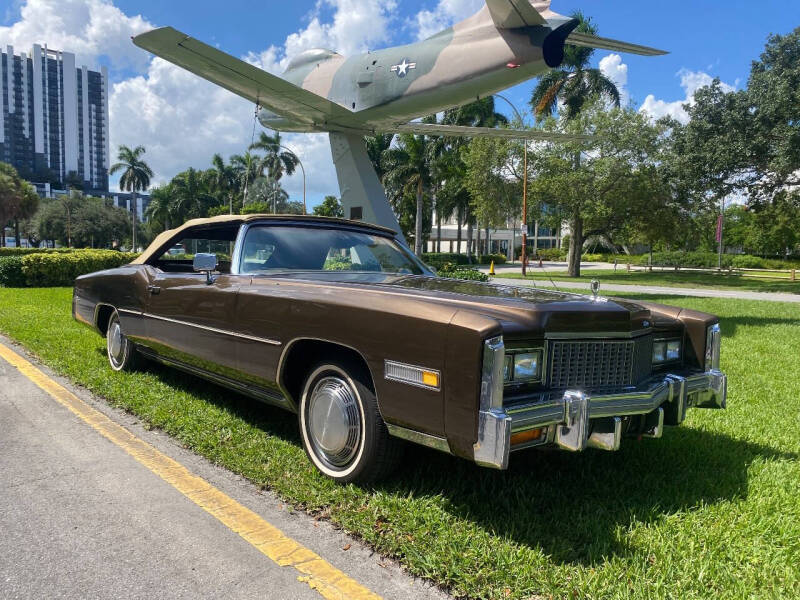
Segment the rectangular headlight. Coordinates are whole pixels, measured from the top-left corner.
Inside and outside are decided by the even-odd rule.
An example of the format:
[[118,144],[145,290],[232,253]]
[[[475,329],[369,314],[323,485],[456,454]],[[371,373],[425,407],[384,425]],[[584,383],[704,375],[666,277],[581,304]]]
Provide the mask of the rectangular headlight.
[[543,349],[525,349],[523,350],[511,350],[505,355],[504,366],[504,383],[522,383],[542,380],[542,375]]
[[681,344],[680,340],[671,340],[666,343],[666,361],[679,360],[680,358]]
[[653,343],[652,361],[654,365],[680,360],[681,356],[681,341],[678,339],[673,339],[671,340],[658,340]]
[[665,362],[666,352],[666,342],[662,341],[654,342],[653,347],[652,362],[655,364],[659,364]]
[[541,351],[529,352],[514,354],[514,370],[513,381],[528,381],[541,379]]

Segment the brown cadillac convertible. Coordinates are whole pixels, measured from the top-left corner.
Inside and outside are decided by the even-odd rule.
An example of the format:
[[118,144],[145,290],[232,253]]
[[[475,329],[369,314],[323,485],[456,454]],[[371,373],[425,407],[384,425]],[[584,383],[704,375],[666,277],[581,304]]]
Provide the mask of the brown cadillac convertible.
[[314,217],[251,215],[195,220],[163,234],[131,265],[79,277],[74,286],[73,316],[106,337],[109,362],[114,370],[132,369],[144,357],[171,365],[298,414],[303,445],[317,469],[339,481],[365,481],[386,473],[398,460],[399,437],[471,460],[483,466],[506,469],[510,452],[531,447],[617,450],[624,437],[661,437],[665,425],[680,425],[689,407],[725,408],[727,378],[719,369],[720,331],[717,317],[694,311],[648,303],[438,278],[403,245],[390,230],[360,222]]

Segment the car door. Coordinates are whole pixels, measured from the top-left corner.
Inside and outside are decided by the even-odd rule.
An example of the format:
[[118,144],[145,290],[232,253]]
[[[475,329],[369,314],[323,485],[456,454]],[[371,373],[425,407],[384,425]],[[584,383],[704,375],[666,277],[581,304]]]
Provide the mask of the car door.
[[[237,345],[237,297],[242,282],[239,276],[230,274],[230,261],[237,228],[219,226],[197,230],[188,230],[158,258],[154,262],[148,290],[145,324],[149,347],[165,360],[176,361],[199,370],[231,378],[235,377]],[[208,278],[206,274],[193,272],[192,259],[197,252],[215,253],[219,261],[219,273]]]

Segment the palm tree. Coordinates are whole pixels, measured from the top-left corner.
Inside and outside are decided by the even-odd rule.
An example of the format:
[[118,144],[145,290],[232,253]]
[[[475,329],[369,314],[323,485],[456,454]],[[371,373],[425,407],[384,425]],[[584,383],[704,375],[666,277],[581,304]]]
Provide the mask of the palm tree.
[[[460,244],[462,219],[466,221],[467,227],[467,255],[471,261],[472,251],[473,228],[475,221],[472,210],[471,199],[463,184],[463,179],[466,168],[461,158],[461,149],[469,142],[463,138],[442,138],[442,142],[452,147],[454,154],[450,168],[454,176],[460,177],[461,181],[455,183],[451,189],[451,198],[455,200],[454,209],[458,211],[459,219],[459,250]],[[495,110],[495,97],[487,96],[469,104],[445,111],[442,122],[449,125],[480,127],[494,127],[507,124],[508,120],[505,116]]]
[[209,180],[209,185],[223,201],[227,200],[229,207],[230,214],[233,214],[233,198],[236,187],[236,174],[232,165],[226,165],[223,158],[219,154],[215,154],[212,159],[212,169],[208,170]]
[[506,116],[495,111],[495,104],[493,96],[487,96],[478,100],[466,105],[445,111],[443,116],[442,123],[452,125],[479,127],[494,127],[508,123]]
[[136,193],[149,187],[153,172],[147,164],[141,157],[145,152],[145,148],[141,145],[133,149],[122,144],[118,151],[118,162],[111,166],[108,174],[113,175],[121,171],[120,185],[121,189],[132,193],[132,252],[136,247]]
[[384,173],[382,159],[384,152],[390,148],[395,135],[390,133],[388,134],[377,134],[373,136],[366,136],[365,141],[368,155],[379,180],[382,181]]
[[202,173],[191,167],[185,171],[180,173],[173,178],[170,184],[173,197],[173,215],[181,222],[194,217],[198,217],[206,215],[209,207],[213,201],[203,180]]
[[414,245],[417,256],[422,256],[424,192],[429,186],[431,178],[429,142],[426,137],[409,134],[399,135],[397,147],[387,149],[384,153],[383,160],[385,168],[384,180],[387,184],[405,192],[409,192],[413,190],[416,195],[416,207]]
[[[560,68],[551,70],[541,76],[532,94],[531,101],[535,116],[540,119],[559,111],[559,104],[563,105],[565,118],[570,120],[576,117],[589,99],[598,96],[607,100],[617,108],[620,104],[620,93],[614,82],[597,69],[589,67],[589,61],[595,50],[591,48],[575,46],[567,44],[564,55],[564,60]],[[571,16],[579,21],[576,32],[597,35],[597,27],[580,11],[576,11]]]
[[242,200],[243,206],[246,202],[247,190],[250,183],[260,174],[259,169],[259,158],[248,150],[244,154],[231,156],[230,163],[237,180],[240,184],[242,189]]
[[266,171],[272,181],[277,185],[284,174],[292,175],[297,167],[299,162],[298,157],[292,152],[283,146],[281,137],[279,132],[275,132],[273,136],[261,131],[258,140],[249,146],[249,150],[256,150],[263,151],[265,154],[261,161],[260,166],[261,172]]
[[164,230],[170,229],[173,215],[173,205],[172,207],[173,193],[170,185],[165,185],[154,188],[151,193],[150,202],[145,213],[147,220],[151,223],[157,223],[161,225]]

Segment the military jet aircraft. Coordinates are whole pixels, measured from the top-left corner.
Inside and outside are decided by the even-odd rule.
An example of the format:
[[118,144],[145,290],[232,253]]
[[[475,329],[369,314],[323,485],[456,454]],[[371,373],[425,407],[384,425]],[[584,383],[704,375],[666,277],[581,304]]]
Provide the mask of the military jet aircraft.
[[366,153],[362,136],[378,133],[404,133],[457,136],[487,136],[549,140],[565,139],[563,135],[534,130],[496,129],[421,123],[413,119],[474,101],[527,80],[562,64],[565,44],[569,44],[651,56],[666,54],[661,50],[575,32],[578,20],[550,11],[550,0],[488,0],[478,13],[425,40],[347,58],[330,49],[310,49],[294,57],[280,78],[166,26],[134,37],[135,44],[257,104],[260,124],[274,130],[294,132],[329,132],[345,214],[400,230]]

